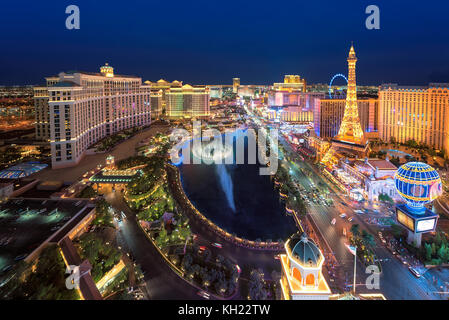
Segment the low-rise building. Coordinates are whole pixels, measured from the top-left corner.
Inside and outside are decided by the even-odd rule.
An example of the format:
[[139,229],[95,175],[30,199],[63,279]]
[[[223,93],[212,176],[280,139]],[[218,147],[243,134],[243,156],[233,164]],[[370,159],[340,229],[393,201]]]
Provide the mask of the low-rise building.
[[341,159],[337,169],[332,172],[333,177],[337,179],[336,183],[352,197],[356,200],[360,200],[363,198],[370,201],[378,201],[381,195],[386,195],[393,200],[401,200],[395,188],[394,176],[398,168],[388,160],[388,156],[387,159],[375,159],[353,160]]
[[0,201],[4,200],[8,198],[12,195],[14,191],[14,187],[13,183],[0,183]]
[[286,254],[282,254],[280,257],[282,268],[281,287],[282,291],[282,298],[285,300],[328,300],[331,294],[331,291],[322,273],[322,269],[324,261],[324,257],[317,245],[309,238],[304,233],[301,237],[297,234],[289,239],[285,245]]

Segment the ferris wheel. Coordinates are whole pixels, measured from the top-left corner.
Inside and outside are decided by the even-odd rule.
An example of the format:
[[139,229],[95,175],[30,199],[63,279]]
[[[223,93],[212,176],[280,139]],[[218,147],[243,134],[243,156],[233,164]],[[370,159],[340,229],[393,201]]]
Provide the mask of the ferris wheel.
[[338,78],[343,78],[346,82],[347,84],[348,82],[348,80],[346,76],[342,74],[337,74],[333,76],[329,84],[329,95],[330,99],[333,99],[332,94],[332,85],[335,79]]

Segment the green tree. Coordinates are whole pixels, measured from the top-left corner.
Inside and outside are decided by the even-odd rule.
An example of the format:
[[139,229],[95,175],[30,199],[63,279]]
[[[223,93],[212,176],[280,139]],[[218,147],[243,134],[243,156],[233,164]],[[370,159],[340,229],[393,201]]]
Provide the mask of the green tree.
[[259,269],[260,270],[253,270],[250,275],[249,284],[249,296],[251,300],[266,300],[268,296],[268,292],[265,288],[265,284],[263,276],[263,272]]
[[80,198],[95,198],[97,196],[97,192],[94,190],[92,186],[88,186],[82,190],[77,197]]
[[79,297],[76,290],[67,290],[65,285],[66,273],[65,275],[66,267],[57,245],[50,245],[43,250],[40,255],[34,272],[31,272],[24,282],[24,290],[25,296],[32,300],[67,300],[78,299]]
[[101,199],[96,202],[96,217],[93,222],[93,224],[97,225],[102,226],[114,227],[113,222],[113,217],[111,211],[111,207],[107,202],[106,200],[102,199]]
[[374,236],[366,231],[367,230],[363,230],[362,233],[362,238],[365,245],[371,247],[375,245],[375,243]]
[[426,261],[429,262],[431,261],[432,257],[432,248],[430,244],[426,243],[424,245]]
[[378,198],[379,198],[379,200],[384,202],[388,202],[392,204],[394,204],[394,200],[388,195],[383,193],[381,194],[380,194]]
[[404,228],[401,226],[397,224],[393,224],[391,227],[391,231],[394,237],[397,239],[401,238],[404,233]]
[[350,231],[352,234],[354,238],[359,238],[360,234],[360,228],[359,224],[354,224],[353,226],[352,224]]
[[444,244],[442,244],[438,251],[438,256],[442,263],[444,263],[448,261],[449,257],[449,248]]

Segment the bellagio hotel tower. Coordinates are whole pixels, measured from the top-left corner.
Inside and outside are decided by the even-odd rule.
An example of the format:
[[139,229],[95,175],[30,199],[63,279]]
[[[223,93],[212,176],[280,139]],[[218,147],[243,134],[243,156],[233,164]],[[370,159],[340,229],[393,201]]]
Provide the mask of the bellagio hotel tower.
[[38,138],[50,141],[53,168],[76,166],[89,148],[105,137],[129,128],[147,126],[151,123],[150,104],[150,85],[143,85],[140,77],[115,75],[112,67],[107,64],[100,69],[100,73],[73,72],[61,73],[55,77],[46,78],[47,82],[46,87],[35,87],[34,92],[36,111],[36,134]]

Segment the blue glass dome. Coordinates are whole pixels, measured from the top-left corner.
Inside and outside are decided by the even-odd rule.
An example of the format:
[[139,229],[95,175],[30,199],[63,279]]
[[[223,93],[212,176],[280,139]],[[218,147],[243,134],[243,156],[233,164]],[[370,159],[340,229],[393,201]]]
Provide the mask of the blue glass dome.
[[437,198],[442,192],[442,184],[438,172],[433,168],[427,164],[419,162],[410,162],[401,166],[397,171],[395,175],[395,185],[399,194],[407,203],[409,207],[418,209]]

